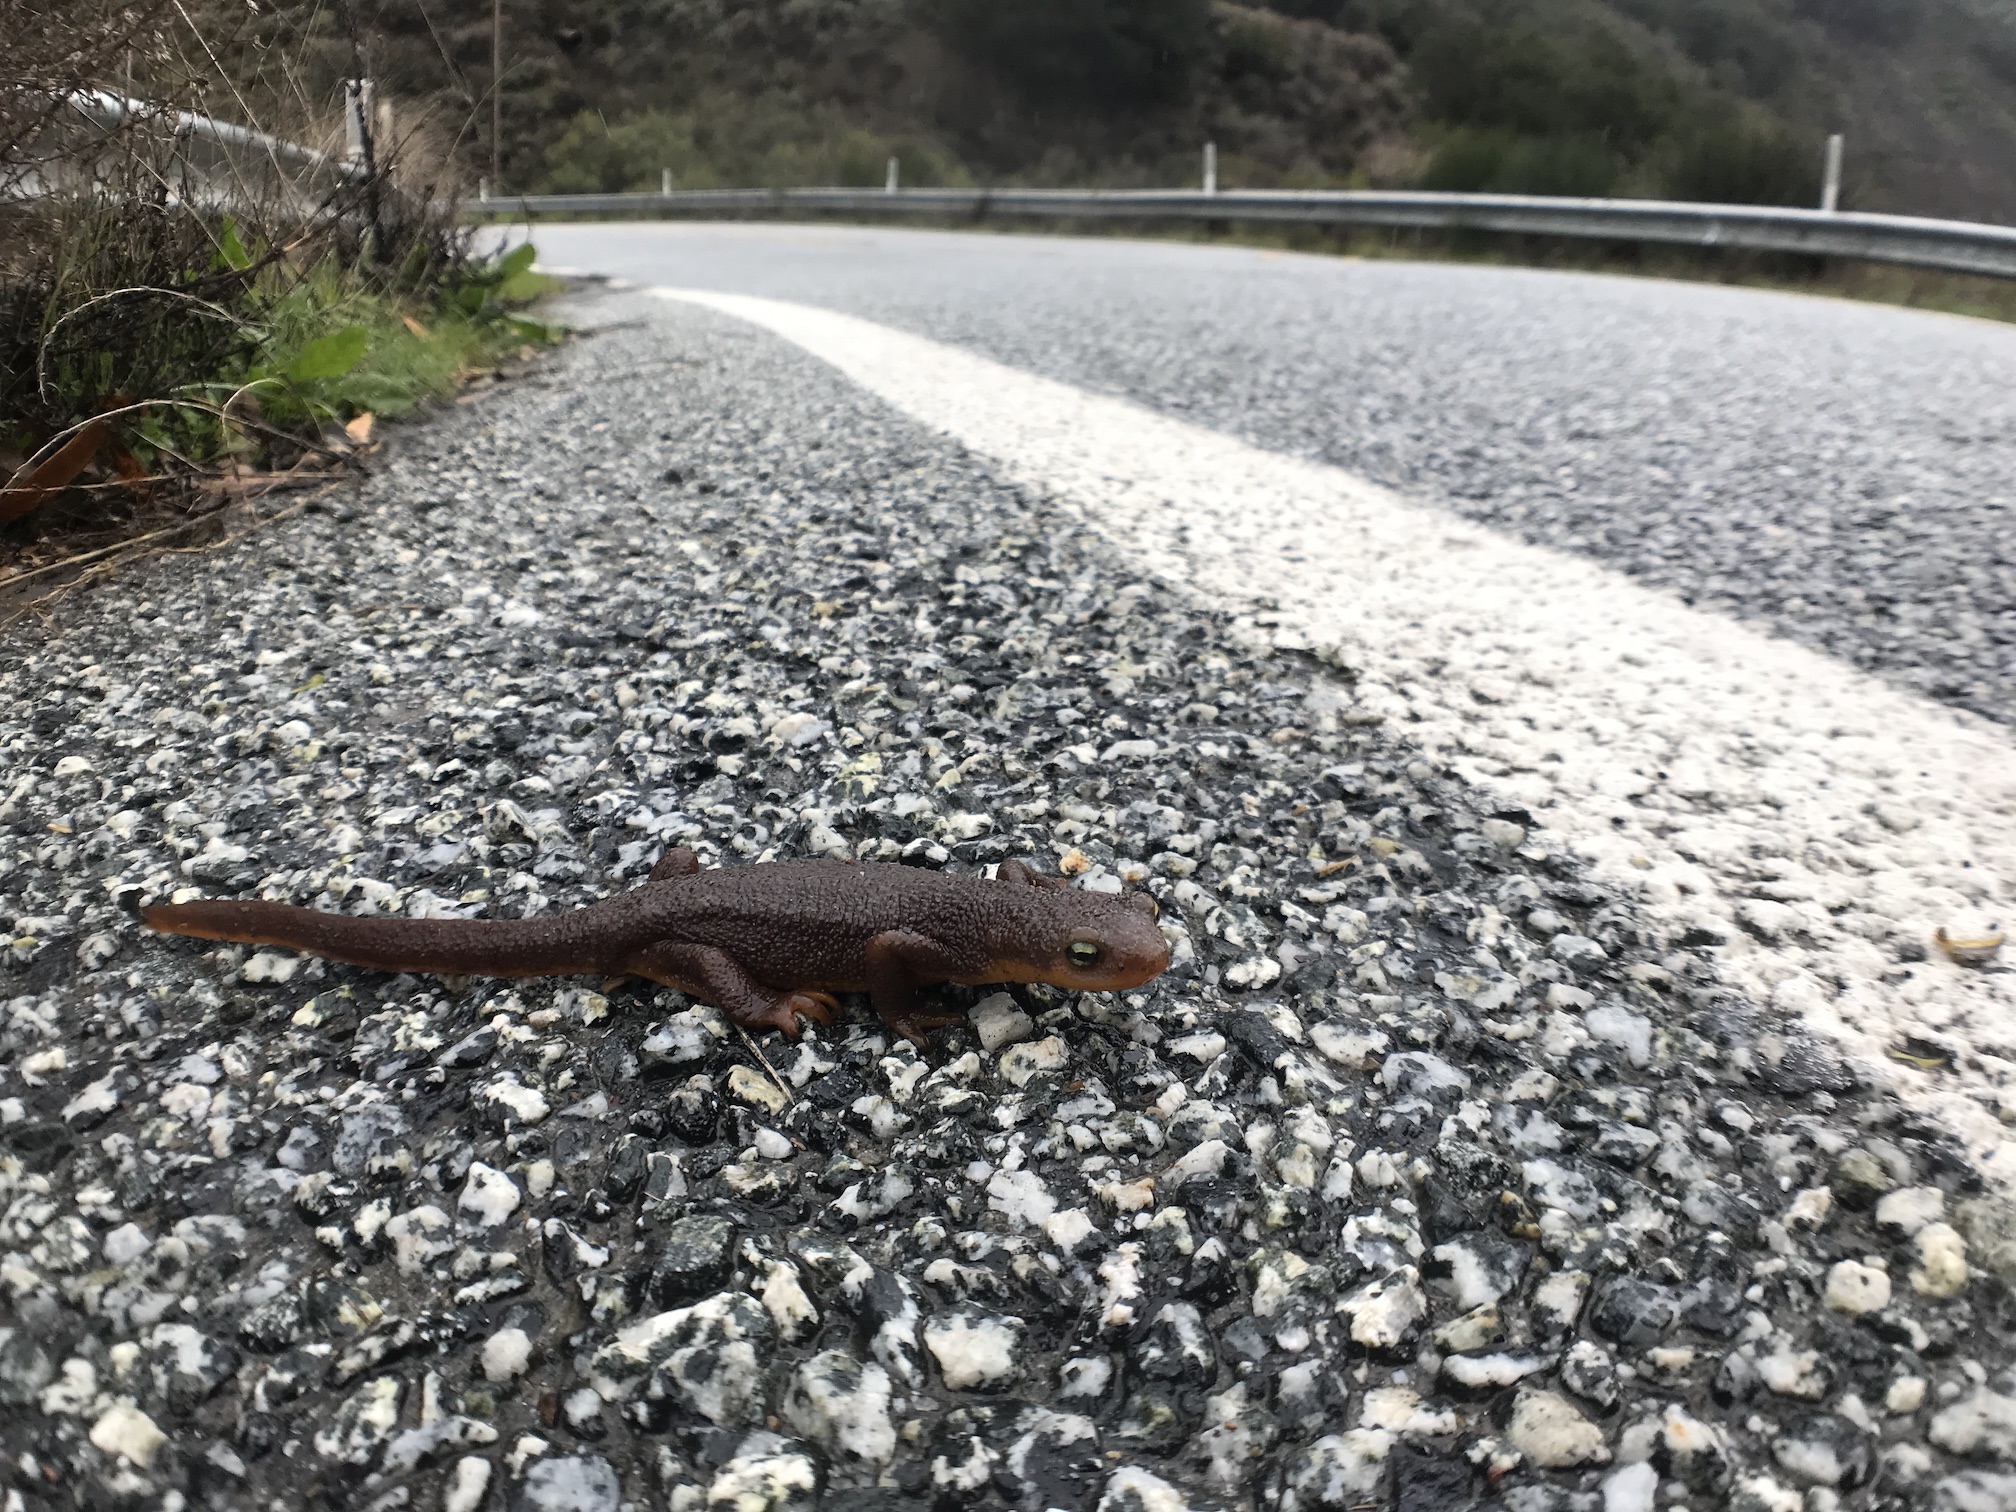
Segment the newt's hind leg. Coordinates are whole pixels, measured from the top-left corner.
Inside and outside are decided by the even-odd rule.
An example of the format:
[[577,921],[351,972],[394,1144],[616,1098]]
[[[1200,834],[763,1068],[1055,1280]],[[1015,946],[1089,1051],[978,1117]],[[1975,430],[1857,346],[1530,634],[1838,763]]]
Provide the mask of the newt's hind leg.
[[[695,853],[684,847],[670,847],[663,852],[647,878],[647,884],[682,879],[696,874],[702,869]],[[620,989],[629,979],[629,975],[617,974],[606,977],[599,989],[606,995]]]
[[670,847],[663,852],[648,877],[648,882],[659,882],[679,879],[697,874],[701,869],[697,855],[690,849],[683,847]]
[[807,991],[781,992],[761,985],[729,954],[714,947],[665,943],[644,948],[623,963],[628,971],[710,1002],[740,1026],[750,1029],[778,1028],[794,1039],[799,1036],[801,1017],[823,1025],[831,1022],[839,1004],[827,993]]

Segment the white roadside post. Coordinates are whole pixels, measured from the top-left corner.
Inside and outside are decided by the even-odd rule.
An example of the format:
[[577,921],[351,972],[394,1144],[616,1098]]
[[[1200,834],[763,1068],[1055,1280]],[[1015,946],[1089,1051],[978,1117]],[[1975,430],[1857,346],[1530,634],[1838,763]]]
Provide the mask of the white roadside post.
[[885,192],[891,194],[897,193],[899,189],[899,162],[898,157],[892,154],[887,159],[885,183]]
[[371,156],[371,124],[375,91],[373,81],[367,78],[353,78],[344,80],[345,158],[352,162],[364,161]]
[[668,197],[673,193],[673,177],[672,170],[668,167],[661,170],[661,186],[660,190],[661,196]]
[[1217,190],[1217,156],[1215,142],[1207,142],[1203,149],[1203,161],[1202,192],[1208,195],[1215,194]]
[[1820,207],[1823,212],[1834,213],[1838,207],[1844,137],[1839,133],[1828,136],[1825,151],[1822,196]]

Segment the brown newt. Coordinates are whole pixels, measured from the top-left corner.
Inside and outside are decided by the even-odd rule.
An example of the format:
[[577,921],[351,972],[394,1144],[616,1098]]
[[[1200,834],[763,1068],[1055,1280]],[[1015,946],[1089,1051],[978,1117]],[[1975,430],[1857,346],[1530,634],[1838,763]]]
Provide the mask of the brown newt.
[[803,860],[704,870],[691,850],[667,850],[643,885],[599,904],[556,916],[517,920],[418,920],[362,918],[270,902],[217,900],[146,907],[142,918],[156,931],[216,940],[283,947],[351,964],[395,971],[515,977],[592,973],[641,976],[715,1005],[741,1026],[799,1033],[799,1017],[827,1024],[839,1007],[832,993],[865,991],[885,1024],[921,1045],[927,1031],[958,1019],[925,1006],[918,989],[933,984],[1041,983],[1082,992],[1122,990],[1142,985],[1168,967],[1170,952],[1146,893],[1113,895],[1077,890],[1018,861],[1004,862],[993,880],[889,864]]

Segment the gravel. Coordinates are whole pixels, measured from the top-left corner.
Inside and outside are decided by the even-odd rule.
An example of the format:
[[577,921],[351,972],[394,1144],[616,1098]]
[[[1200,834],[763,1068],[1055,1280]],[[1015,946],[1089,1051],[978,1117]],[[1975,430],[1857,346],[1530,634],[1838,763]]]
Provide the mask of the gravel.
[[2010,723],[2016,718],[2016,334],[2007,325],[1748,289],[1529,270],[1350,261],[1217,247],[851,228],[663,225],[540,226],[542,256],[638,280],[770,295],[848,311],[1289,453],[1333,464],[1534,543],[1590,556],[1711,610],[1733,614],[1934,698]]
[[[614,325],[548,372],[411,432],[363,493],[214,555],[153,562],[15,641],[0,691],[0,1349],[0,1436],[9,1505],[585,1509],[887,1507],[1179,1509],[1998,1506],[2016,1489],[2015,1214],[1952,1141],[1779,1013],[1725,986],[1710,960],[1393,728],[1342,721],[1329,670],[1137,567],[1059,512],[772,339],[709,313],[608,299],[589,314]],[[857,1005],[832,1031],[752,1052],[711,1009],[632,984],[425,980],[143,934],[130,905],[188,890],[414,915],[546,913],[636,882],[670,842],[726,865],[835,850],[971,871],[1013,856],[1160,897],[1177,962],[1149,988],[1107,1000],[1026,988],[961,991],[977,1015],[917,1055]]]

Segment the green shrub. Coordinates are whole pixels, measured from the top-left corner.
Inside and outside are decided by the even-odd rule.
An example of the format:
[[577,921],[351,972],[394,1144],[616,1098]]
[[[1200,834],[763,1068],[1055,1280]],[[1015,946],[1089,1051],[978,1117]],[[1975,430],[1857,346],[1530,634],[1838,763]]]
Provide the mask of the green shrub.
[[1505,131],[1459,129],[1447,135],[1422,174],[1421,187],[1433,190],[1598,197],[1615,193],[1623,167],[1616,153],[1597,137],[1524,137]]
[[1434,118],[1456,125],[1507,130],[1524,136],[1562,138],[1597,135],[1625,153],[1639,149],[1658,137],[1674,119],[1682,103],[1681,86],[1656,59],[1640,55],[1603,24],[1545,24],[1533,17],[1506,26],[1453,16],[1424,35],[1407,60]]
[[884,182],[888,157],[897,156],[903,183],[915,187],[971,181],[957,160],[931,144],[889,137],[850,123],[837,109],[808,110],[778,96],[739,100],[721,97],[685,112],[639,111],[606,120],[597,112],[580,112],[546,152],[542,187],[549,192],[617,192],[657,190],[668,167],[676,188],[833,186],[874,187]]
[[1800,14],[1821,23],[1829,29],[1861,42],[1885,46],[1896,46],[1909,40],[1917,29],[1923,0],[1798,0],[1797,9]]
[[938,30],[955,49],[1034,100],[1097,108],[1174,100],[1182,96],[1211,49],[1210,0],[935,0],[928,10]]
[[1822,147],[1818,139],[1794,131],[1780,122],[1748,113],[1733,114],[1677,132],[1667,148],[1658,176],[1662,193],[1669,198],[1709,202],[1772,205],[1816,205],[1820,191]]

